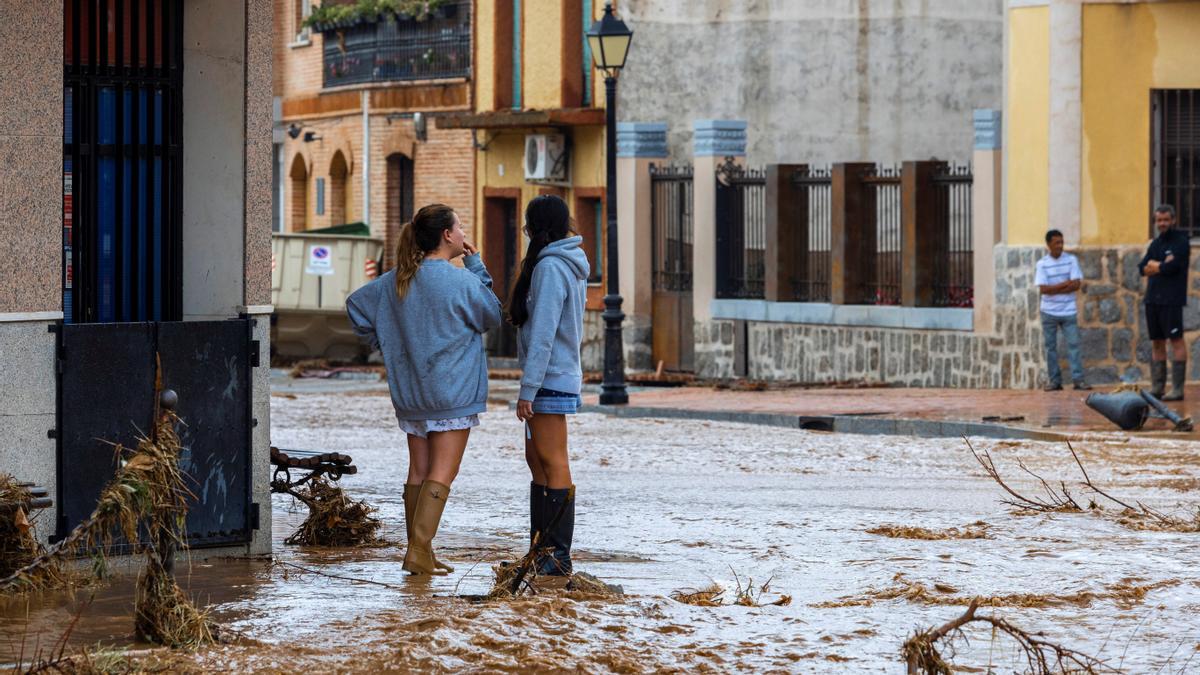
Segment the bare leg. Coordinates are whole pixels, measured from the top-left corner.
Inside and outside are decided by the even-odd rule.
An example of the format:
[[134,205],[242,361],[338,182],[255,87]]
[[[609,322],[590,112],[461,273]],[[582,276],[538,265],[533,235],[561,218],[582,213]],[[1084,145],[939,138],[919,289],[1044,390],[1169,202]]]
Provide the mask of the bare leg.
[[[1183,338],[1170,339],[1170,343],[1172,354],[1172,361],[1178,363],[1186,362],[1188,356],[1186,343]],[[1163,350],[1163,358],[1165,358],[1165,344]]]
[[526,438],[525,443],[525,455],[528,466],[531,472],[531,479],[533,483],[544,486],[546,485],[547,478],[546,473],[538,454],[536,445],[532,438]]
[[429,455],[430,462],[426,479],[434,481],[450,486],[458,473],[470,433],[470,428],[456,431],[430,432],[428,442],[430,450]]
[[407,483],[418,486],[428,478],[430,467],[430,448],[428,440],[414,435],[407,435],[409,454],[409,462]]
[[[1167,357],[1167,351],[1166,340],[1152,340],[1152,361],[1165,361]],[[1183,339],[1178,342],[1182,343]]]
[[532,437],[532,443],[527,443],[527,457],[530,444],[532,445],[541,464],[547,487],[551,489],[566,489],[573,485],[569,464],[567,445],[567,429],[566,416],[559,414],[536,414],[529,421]]

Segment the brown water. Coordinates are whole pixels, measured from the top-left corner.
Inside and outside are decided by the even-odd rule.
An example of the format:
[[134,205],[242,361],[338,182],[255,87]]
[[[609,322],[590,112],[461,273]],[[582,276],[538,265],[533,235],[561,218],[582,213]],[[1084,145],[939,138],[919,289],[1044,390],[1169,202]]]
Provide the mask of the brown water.
[[[411,581],[402,572],[404,447],[385,395],[310,394],[272,400],[272,442],[280,446],[351,453],[361,473],[343,479],[344,488],[378,506],[394,546],[350,551],[299,550],[280,543],[304,517],[286,498],[274,501],[275,561],[202,560],[198,551],[183,578],[190,591],[211,604],[216,619],[239,634],[239,642],[181,658],[176,667],[240,671],[421,670],[645,672],[662,671],[899,672],[899,647],[915,628],[941,624],[961,613],[972,595],[996,596],[989,611],[1130,672],[1200,672],[1200,590],[1194,565],[1200,557],[1200,534],[1135,531],[1097,514],[1017,514],[998,502],[1004,493],[982,473],[962,441],[837,435],[733,424],[578,416],[571,421],[573,467],[578,488],[576,567],[624,587],[629,597],[613,603],[555,597],[477,604],[456,597],[489,590],[492,563],[513,557],[526,545],[528,476],[523,464],[520,424],[506,411],[492,411],[473,435],[462,473],[454,485],[437,543],[440,556],[458,567],[449,577]],[[1200,466],[1196,444],[1098,435],[1075,444],[1095,482],[1125,498],[1173,511],[1199,502]],[[56,595],[0,605],[0,663],[14,659],[20,639],[52,643],[87,594],[72,600]],[[131,580],[103,586],[83,611],[72,644],[131,645]],[[1064,445],[981,441],[1011,484],[1032,493],[1036,482],[1015,465],[1016,457],[1048,479],[1078,482],[1079,473]],[[717,583],[730,590],[752,578],[755,586],[771,581],[763,600],[792,596],[787,607],[694,607],[669,599],[672,591]],[[1012,643],[980,628],[956,644],[956,664],[1007,671],[1023,669]],[[903,539],[865,532],[885,525],[986,530],[986,539]]]

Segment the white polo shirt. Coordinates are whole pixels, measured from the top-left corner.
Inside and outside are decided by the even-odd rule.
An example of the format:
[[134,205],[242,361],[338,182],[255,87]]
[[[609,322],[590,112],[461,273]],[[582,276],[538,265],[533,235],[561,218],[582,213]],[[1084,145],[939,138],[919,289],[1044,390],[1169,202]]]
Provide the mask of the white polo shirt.
[[[1039,286],[1046,285],[1053,285],[1070,280],[1082,280],[1082,273],[1077,258],[1073,255],[1064,251],[1057,259],[1047,254],[1036,263],[1035,284]],[[1077,315],[1076,292],[1057,294],[1041,294],[1040,309],[1045,314],[1060,317]]]

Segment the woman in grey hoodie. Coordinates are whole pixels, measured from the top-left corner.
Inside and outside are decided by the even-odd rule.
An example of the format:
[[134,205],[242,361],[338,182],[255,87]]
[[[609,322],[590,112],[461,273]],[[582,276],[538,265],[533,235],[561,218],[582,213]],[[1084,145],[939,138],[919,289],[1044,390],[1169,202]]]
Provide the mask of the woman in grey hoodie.
[[[414,574],[445,574],[454,569],[436,559],[432,547],[452,481],[458,473],[471,428],[479,424],[478,414],[485,411],[489,376],[481,334],[501,324],[500,304],[493,291],[491,278],[473,246],[466,241],[458,216],[449,206],[434,204],[423,207],[401,231],[396,251],[396,268],[358,289],[347,300],[347,311],[357,334],[381,352],[386,368],[391,396],[400,428],[406,432],[410,459],[404,497],[408,546],[402,568]],[[463,270],[449,262],[465,253]]]
[[530,242],[507,306],[509,321],[519,328],[518,355],[522,373],[517,416],[526,423],[526,459],[532,475],[530,498],[530,543],[539,532],[544,539],[537,543],[553,550],[537,559],[538,575],[569,576],[573,570],[570,555],[574,529],[575,495],[568,458],[566,417],[578,411],[582,379],[580,351],[589,263],[580,245],[583,238],[573,235],[567,203],[554,195],[535,197],[527,206],[525,232]]

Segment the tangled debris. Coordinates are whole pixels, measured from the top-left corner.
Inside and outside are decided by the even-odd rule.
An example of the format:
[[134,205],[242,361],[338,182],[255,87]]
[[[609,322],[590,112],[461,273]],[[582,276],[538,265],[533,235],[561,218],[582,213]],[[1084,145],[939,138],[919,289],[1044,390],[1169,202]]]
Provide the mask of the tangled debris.
[[1002,633],[1014,639],[1023,652],[1029,672],[1044,675],[1055,673],[1082,673],[1091,674],[1117,671],[1096,658],[1045,640],[1040,633],[1029,633],[1000,617],[976,615],[976,611],[981,603],[975,598],[963,615],[939,627],[916,631],[902,646],[901,654],[905,661],[909,675],[950,675],[956,670],[937,649],[936,643],[945,638],[965,637],[963,627],[970,623],[977,622],[990,625],[994,633]]
[[527,595],[536,595],[548,591],[559,591],[568,597],[579,600],[614,600],[624,596],[624,589],[620,586],[605,583],[593,575],[583,572],[574,572],[568,577],[538,577],[535,565],[522,579],[517,591],[512,591],[514,581],[518,574],[519,563],[503,563],[493,566],[494,580],[493,587],[488,594],[479,599],[494,600],[507,600]]
[[962,605],[973,601],[981,606],[998,607],[1039,608],[1070,605],[1080,607],[1086,607],[1097,601],[1110,600],[1120,607],[1126,609],[1141,603],[1150,591],[1180,585],[1180,580],[1170,579],[1146,584],[1137,578],[1127,578],[1106,587],[1103,591],[1081,590],[1073,593],[1051,594],[1020,593],[986,596],[961,596],[957,588],[937,581],[929,585],[909,579],[902,573],[893,575],[894,586],[878,589],[868,589],[866,592],[816,604],[818,608],[873,606],[875,602],[899,599],[927,605]]
[[987,530],[990,526],[982,521],[977,521],[961,529],[954,527],[942,530],[932,530],[920,527],[887,524],[865,530],[869,534],[895,538],[922,540],[936,540],[959,539],[965,540],[976,539],[987,539],[991,538]]
[[717,607],[731,605],[750,607],[779,606],[788,606],[791,602],[791,596],[782,594],[777,598],[768,602],[763,598],[770,593],[771,579],[757,587],[751,578],[743,585],[739,576],[734,571],[735,587],[728,602],[723,588],[715,582],[701,589],[679,589],[670,594],[671,599],[684,604],[703,607]]
[[[33,499],[31,494],[9,474],[0,473],[0,578],[4,578],[29,565],[42,552],[42,548],[36,537],[32,520],[30,516]],[[61,582],[66,578],[65,573],[58,565],[47,567],[43,574],[43,582],[49,584]]]
[[[1011,498],[1000,501],[1024,512],[1059,512],[1078,513],[1086,511],[1108,514],[1101,505],[1090,499],[1085,509],[1071,494],[1065,481],[1060,481],[1057,488],[1029,469],[1018,458],[1017,463],[1020,468],[1038,480],[1045,496],[1030,497],[1018,492],[1002,479],[988,451],[977,452],[968,440],[964,438],[972,454],[984,470]],[[1150,530],[1189,533],[1200,532],[1200,507],[1195,507],[1187,518],[1167,514],[1137,502],[1130,503],[1103,490],[1093,483],[1084,465],[1072,445],[1068,441],[1067,446],[1083,477],[1082,487],[1123,508],[1111,516],[1117,523],[1136,530]]]
[[352,500],[341,487],[318,476],[299,489],[287,491],[308,507],[310,513],[298,530],[285,540],[286,544],[293,545],[339,547],[369,547],[386,545],[385,541],[378,535],[383,523],[373,515],[378,510],[362,501]]
[[[204,613],[196,609],[178,587],[172,575],[175,552],[186,548],[186,527],[187,499],[191,496],[178,462],[182,447],[174,426],[181,421],[168,407],[160,410],[156,407],[156,424],[150,437],[141,436],[133,452],[119,445],[114,448],[119,461],[117,473],[101,492],[95,511],[64,539],[0,582],[0,591],[10,592],[49,587],[55,580],[52,572],[68,559],[85,553],[93,558],[93,576],[102,578],[106,572],[106,555],[117,532],[146,554],[146,565],[138,581],[135,599],[135,625],[138,635],[148,641],[175,647],[189,647],[217,641],[217,628]],[[174,392],[163,392],[162,400],[174,402]],[[156,402],[161,391],[161,375],[156,381]],[[141,532],[149,534],[143,542]]]

